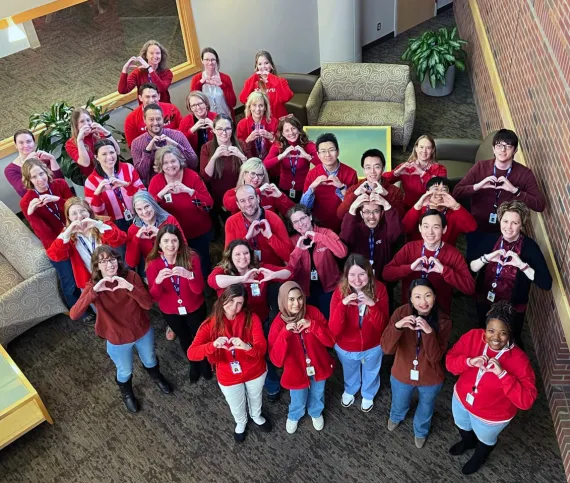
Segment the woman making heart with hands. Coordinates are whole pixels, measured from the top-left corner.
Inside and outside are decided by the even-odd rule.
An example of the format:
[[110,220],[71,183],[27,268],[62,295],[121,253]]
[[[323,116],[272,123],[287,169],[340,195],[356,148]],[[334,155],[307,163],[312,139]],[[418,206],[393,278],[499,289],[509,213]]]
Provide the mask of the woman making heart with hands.
[[248,97],[245,107],[245,118],[239,121],[237,127],[237,137],[248,145],[249,149],[253,156],[263,159],[267,156],[269,149],[275,138],[278,122],[277,118],[271,116],[271,110],[267,96],[261,92],[252,92]]
[[213,139],[214,134],[213,129],[213,121],[218,113],[211,111],[210,101],[206,95],[198,90],[193,90],[187,95],[186,104],[187,109],[190,113],[182,119],[178,129],[185,135],[195,152],[199,153],[203,145],[207,142]]

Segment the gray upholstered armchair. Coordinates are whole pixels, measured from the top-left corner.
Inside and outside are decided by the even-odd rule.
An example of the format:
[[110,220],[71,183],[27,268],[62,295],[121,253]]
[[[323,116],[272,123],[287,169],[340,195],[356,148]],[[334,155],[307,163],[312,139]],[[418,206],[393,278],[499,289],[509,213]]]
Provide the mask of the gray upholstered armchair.
[[367,63],[331,63],[321,66],[321,76],[312,91],[307,104],[308,125],[339,126],[392,126],[392,143],[403,146],[405,150],[410,140],[415,120],[416,103],[414,87],[410,77],[410,67],[406,65]]
[[307,125],[307,115],[306,104],[314,86],[318,79],[318,76],[309,74],[282,73],[279,75],[287,80],[290,88],[294,93],[293,98],[285,105],[287,112],[294,115],[300,121],[303,126]]

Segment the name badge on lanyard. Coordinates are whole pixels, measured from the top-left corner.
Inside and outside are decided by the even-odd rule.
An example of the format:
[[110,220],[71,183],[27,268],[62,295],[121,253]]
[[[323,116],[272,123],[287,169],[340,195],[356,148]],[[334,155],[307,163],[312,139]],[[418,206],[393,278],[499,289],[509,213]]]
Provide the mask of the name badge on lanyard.
[[[482,378],[485,374],[486,369],[484,365],[478,369],[475,382],[471,392],[466,395],[466,402],[470,405],[474,405],[475,396],[478,391],[478,386]],[[506,344],[497,355],[495,358],[497,361],[509,347]],[[485,345],[483,352],[483,356],[487,356],[488,344]]]
[[[499,199],[502,193],[501,190],[496,187],[495,190],[495,202],[493,206],[493,212],[489,216],[489,224],[497,224],[498,218],[497,211],[499,203]],[[506,176],[505,174],[505,179],[509,179],[508,178],[512,170],[512,165],[507,171]],[[496,178],[497,173],[495,164],[493,167],[493,176]]]
[[[435,262],[431,262],[427,268],[422,260],[422,267],[426,270],[422,270],[421,274],[422,278],[428,278],[429,273],[427,270],[433,267],[435,264]],[[443,241],[441,241],[440,245],[435,252],[433,258],[437,259],[441,249],[443,246]],[[425,255],[425,244],[423,244],[422,248],[421,257],[423,258]]]
[[[178,299],[177,299],[179,315],[187,315],[187,311],[185,307],[181,298],[180,281],[180,277],[177,275],[176,279],[172,276],[170,276],[170,280],[177,295]],[[165,257],[162,257],[166,268],[170,268],[169,267],[168,263]]]
[[315,375],[316,373],[315,368],[312,364],[312,362],[308,355],[304,341],[303,335],[299,334],[305,357],[306,367],[306,372],[308,377],[316,376]]
[[166,193],[163,198],[166,203],[172,203],[172,194],[170,193]]
[[[498,281],[500,277],[500,275],[504,267],[500,260],[497,264],[496,270],[495,279],[491,285],[492,289],[488,292],[487,296],[487,300],[491,302],[492,304],[495,300],[496,294],[495,295],[495,290],[498,284]],[[501,236],[501,239],[500,250],[502,250],[504,245],[504,240]]]
[[311,269],[310,276],[310,280],[313,281],[318,281],[319,279],[318,274],[316,269],[312,270]]
[[291,184],[291,189],[289,191],[289,197],[293,199],[296,197],[296,190],[294,189],[295,183],[295,181],[292,181]]
[[259,296],[261,295],[260,286],[258,283],[252,283],[250,285],[252,296]]
[[419,364],[419,344],[421,339],[421,335],[419,331],[417,333],[416,355],[416,356],[413,362],[413,369],[410,370],[410,380],[415,381],[419,381],[419,372],[418,368]]
[[234,360],[230,362],[230,366],[232,373],[233,374],[242,374],[242,370],[239,361],[235,360],[235,349],[231,351],[232,356]]
[[254,255],[260,263],[261,261],[261,250],[257,249],[255,250],[254,251]]
[[290,164],[292,176],[293,179],[291,185],[291,189],[289,190],[289,194],[290,198],[295,198],[296,194],[295,185],[295,178],[297,167],[299,157],[298,153],[295,157],[295,161],[293,164],[293,156],[290,156],[289,161],[290,159]]

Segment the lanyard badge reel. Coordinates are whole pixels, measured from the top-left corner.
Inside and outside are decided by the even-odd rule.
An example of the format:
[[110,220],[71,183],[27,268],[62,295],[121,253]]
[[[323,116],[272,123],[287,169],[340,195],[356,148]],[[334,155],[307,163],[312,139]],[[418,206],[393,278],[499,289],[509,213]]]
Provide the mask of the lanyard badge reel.
[[291,188],[289,191],[289,197],[293,199],[296,197],[295,182],[294,178],[295,178],[298,161],[299,157],[298,154],[295,158],[295,162],[293,165],[293,158],[291,155],[290,160],[291,171],[293,179],[291,183]]
[[315,376],[316,372],[314,366],[311,365],[311,360],[308,355],[302,334],[299,334],[300,336],[304,354],[305,355],[306,369],[307,376],[310,377]]
[[421,336],[421,335],[418,331],[417,335],[416,354],[415,360],[414,358],[413,363],[413,369],[410,370],[410,380],[415,381],[419,381],[419,369],[418,371],[419,362],[418,357],[419,359],[419,344]]
[[313,281],[318,281],[319,279],[318,274],[316,269],[312,269],[310,273],[310,280]]
[[232,374],[241,374],[242,372],[242,370],[239,361],[235,360],[235,350],[232,350],[231,352],[234,359],[230,364]]
[[[504,265],[499,261],[497,264],[495,279],[491,285],[492,289],[488,292],[487,296],[487,300],[491,302],[492,304],[495,300],[496,294],[495,295],[495,290],[498,284],[498,281],[500,277],[500,275],[504,267]],[[502,250],[504,245],[504,241],[502,238],[500,248]]]
[[[478,391],[478,386],[482,377],[484,376],[485,372],[485,366],[479,368],[476,377],[474,385],[471,392],[466,394],[466,401],[469,405],[473,405],[475,396]],[[508,344],[504,346],[494,359],[498,360],[508,348]],[[488,344],[486,344],[483,353],[485,357],[487,354]]]

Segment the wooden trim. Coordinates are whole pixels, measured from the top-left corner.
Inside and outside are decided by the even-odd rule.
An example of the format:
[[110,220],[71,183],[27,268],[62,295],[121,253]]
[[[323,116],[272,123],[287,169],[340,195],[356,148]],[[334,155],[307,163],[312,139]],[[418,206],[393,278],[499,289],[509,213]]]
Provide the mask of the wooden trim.
[[[56,0],[46,4],[11,16],[11,18],[15,24],[20,24],[34,19],[40,17],[48,15],[55,12],[87,1],[88,0]],[[8,28],[9,24],[7,18],[0,19],[0,29]]]

